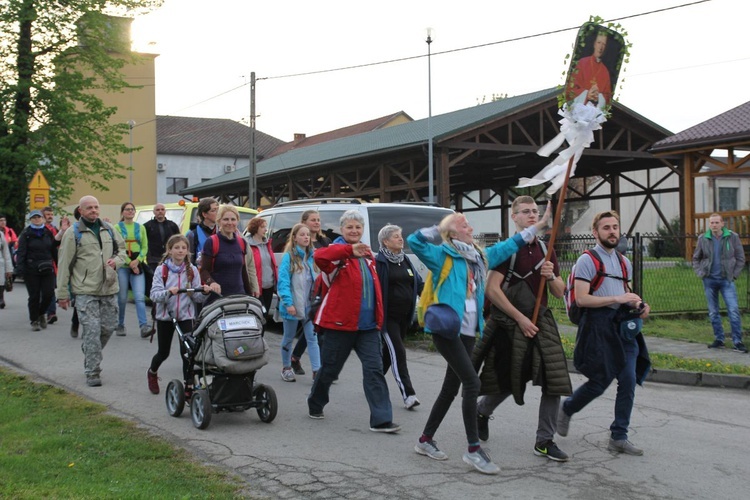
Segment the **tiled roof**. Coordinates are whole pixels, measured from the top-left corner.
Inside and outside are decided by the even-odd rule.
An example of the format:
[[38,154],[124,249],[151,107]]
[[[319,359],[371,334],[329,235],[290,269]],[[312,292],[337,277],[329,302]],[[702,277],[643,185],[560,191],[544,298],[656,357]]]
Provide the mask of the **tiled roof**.
[[[157,154],[242,157],[250,155],[250,127],[229,119],[202,118],[171,116],[157,116]],[[260,131],[256,130],[256,152],[257,158],[267,158],[270,153],[285,142]]]
[[[256,173],[260,176],[329,164],[336,161],[343,161],[375,154],[408,149],[425,143],[427,136],[427,118],[365,133],[329,141],[308,147],[291,150],[258,163]],[[432,138],[436,142],[478,127],[531,105],[543,102],[556,96],[560,92],[556,87],[519,96],[512,97],[431,117]],[[194,189],[212,189],[231,184],[248,178],[248,168],[244,167],[228,174],[185,188],[181,193],[192,193]]]
[[657,142],[649,151],[656,152],[663,152],[698,148],[730,142],[746,141],[750,142],[750,101],[678,133]]
[[408,121],[414,120],[404,112],[401,111],[396,113],[371,120],[330,131],[286,143],[277,148],[270,156],[276,156],[291,150],[306,147],[341,138],[377,130],[386,126],[390,123],[399,118]]

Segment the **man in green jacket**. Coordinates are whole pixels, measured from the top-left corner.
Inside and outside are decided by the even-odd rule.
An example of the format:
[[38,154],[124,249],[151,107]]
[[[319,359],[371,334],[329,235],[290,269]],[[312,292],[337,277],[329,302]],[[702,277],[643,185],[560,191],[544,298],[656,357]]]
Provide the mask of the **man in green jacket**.
[[742,341],[741,317],[739,309],[737,292],[734,281],[738,278],[741,273],[745,263],[744,249],[737,234],[724,227],[724,222],[721,214],[715,213],[709,217],[709,230],[698,238],[696,250],[693,255],[693,268],[697,275],[702,278],[709,309],[709,317],[713,328],[715,339],[713,343],[708,345],[709,348],[724,348],[724,340],[725,336],[719,309],[719,293],[723,296],[728,312],[731,328],[734,351],[742,353],[749,352]]
[[97,387],[102,385],[100,377],[102,356],[102,350],[114,332],[118,322],[117,294],[119,290],[116,268],[125,264],[126,258],[124,241],[119,233],[110,225],[99,218],[100,210],[98,200],[92,196],[84,196],[79,203],[81,218],[70,230],[65,232],[59,249],[57,290],[58,304],[62,309],[67,309],[70,304],[70,291],[75,295],[76,307],[83,332],[82,334],[86,382],[88,386]]

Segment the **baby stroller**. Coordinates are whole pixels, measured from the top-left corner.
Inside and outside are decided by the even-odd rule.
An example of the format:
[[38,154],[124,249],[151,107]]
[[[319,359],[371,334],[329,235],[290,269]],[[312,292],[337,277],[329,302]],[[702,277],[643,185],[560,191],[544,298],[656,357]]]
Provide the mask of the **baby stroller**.
[[[275,391],[271,387],[254,383],[255,372],[268,363],[268,347],[264,338],[262,304],[257,298],[241,295],[236,295],[221,298],[204,307],[196,321],[197,325],[192,333],[182,332],[174,317],[173,322],[179,337],[185,348],[187,358],[191,367],[192,390],[185,388],[182,381],[175,379],[169,382],[166,392],[166,404],[168,413],[175,418],[180,416],[186,403],[189,404],[193,425],[200,430],[208,427],[213,413],[244,411],[255,407],[261,421],[269,423],[275,419],[278,407]],[[179,293],[193,291],[189,289],[181,289]]]

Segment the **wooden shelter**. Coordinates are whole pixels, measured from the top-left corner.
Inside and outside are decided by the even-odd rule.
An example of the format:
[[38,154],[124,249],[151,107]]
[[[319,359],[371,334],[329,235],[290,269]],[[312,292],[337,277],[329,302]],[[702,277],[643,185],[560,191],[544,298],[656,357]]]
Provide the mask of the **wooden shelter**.
[[[502,235],[509,235],[507,209],[519,192],[515,187],[520,177],[532,177],[551,161],[536,154],[539,148],[559,133],[558,89],[554,88],[496,101],[432,117],[436,192],[438,204],[466,212],[502,208]],[[427,120],[423,119],[291,150],[258,163],[257,194],[250,204],[258,206],[270,206],[280,201],[319,197],[354,197],[371,201],[394,202],[425,201],[428,195]],[[647,205],[651,205],[665,226],[670,225],[653,197],[658,193],[677,193],[678,187],[665,187],[665,178],[679,174],[675,162],[678,156],[665,155],[658,157],[649,151],[657,142],[669,136],[670,132],[619,103],[614,103],[608,121],[579,161],[576,175],[578,180],[571,183],[568,194],[580,200],[609,199],[612,209],[618,209],[622,196],[645,196],[631,228],[635,225]],[[183,189],[182,195],[211,196],[238,204],[247,204],[248,169],[239,169],[235,172]],[[660,171],[659,175],[648,176],[646,182],[634,181],[632,173],[639,170]],[[622,181],[637,186],[636,192],[621,192]],[[542,196],[543,186],[532,193]]]

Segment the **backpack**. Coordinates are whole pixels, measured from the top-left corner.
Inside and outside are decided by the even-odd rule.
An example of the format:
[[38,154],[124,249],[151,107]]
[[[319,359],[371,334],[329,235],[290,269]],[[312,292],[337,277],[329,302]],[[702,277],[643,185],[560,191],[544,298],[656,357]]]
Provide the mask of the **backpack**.
[[127,229],[124,222],[120,221],[118,225],[119,230],[126,244],[126,251],[129,258],[133,259],[134,252],[130,251],[130,245],[133,243],[137,243],[141,246],[141,228],[139,223],[134,223],[134,239],[127,239]]
[[200,224],[191,231],[193,234],[193,239],[192,260],[199,268],[199,257],[201,257],[202,250],[206,240],[215,233],[208,234],[201,228]]
[[[615,250],[620,262],[622,273],[622,277],[614,275],[608,274],[604,271],[604,264],[597,251],[590,250],[585,250],[584,254],[589,256],[593,261],[596,271],[596,276],[590,281],[590,292],[592,293],[600,287],[606,277],[617,279],[622,281],[625,292],[628,292],[627,279],[627,265],[624,256],[619,252]],[[567,280],[564,295],[564,299],[567,315],[569,319],[573,324],[578,325],[584,312],[584,308],[579,307],[576,302],[575,289],[575,282],[576,278],[575,274],[576,266],[574,265]]]
[[522,276],[515,272],[515,265],[517,253],[514,253],[511,257],[508,270],[501,288],[506,291],[512,278],[514,276],[515,276],[522,281],[529,277],[543,265],[546,259],[547,252],[547,248],[543,240],[537,239],[537,243],[541,250],[543,257],[533,268],[533,269]]
[[[113,247],[113,255],[116,255],[118,252],[118,245],[116,240],[112,229],[110,225],[103,222],[101,222],[101,226],[109,232],[112,241]],[[80,242],[82,237],[82,234],[80,230],[78,224],[81,222],[75,222],[72,226],[76,244],[76,247],[80,246]]]
[[437,284],[433,284],[434,279],[432,271],[428,271],[422,293],[417,304],[417,320],[420,327],[425,327],[425,313],[428,307],[438,302],[437,296],[439,289],[449,274],[453,266],[453,259],[449,254],[445,260],[441,269]]

